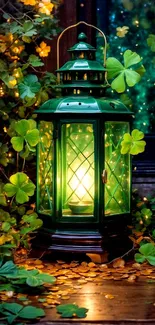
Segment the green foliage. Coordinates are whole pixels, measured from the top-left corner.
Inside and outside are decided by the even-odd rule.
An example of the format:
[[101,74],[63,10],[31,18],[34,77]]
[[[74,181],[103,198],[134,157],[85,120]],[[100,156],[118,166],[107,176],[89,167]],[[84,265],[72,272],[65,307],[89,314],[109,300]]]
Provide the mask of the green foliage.
[[59,314],[60,312],[61,316],[61,317],[66,318],[78,317],[79,318],[84,318],[88,315],[85,314],[88,312],[88,309],[81,307],[77,306],[79,305],[73,304],[61,304],[63,305],[58,305],[56,308]]
[[4,165],[2,166],[7,166],[8,162],[9,161],[7,156],[8,148],[7,144],[4,144],[0,143],[0,164]]
[[31,54],[28,59],[28,63],[34,67],[37,67],[45,65],[44,64],[39,57],[33,54]]
[[29,201],[29,196],[31,196],[34,194],[35,186],[26,174],[22,172],[18,172],[10,177],[10,183],[5,184],[4,189],[8,197],[10,197],[15,196],[16,202],[22,204]]
[[154,211],[152,208],[152,201],[154,201],[154,197],[153,200],[150,195],[150,198],[148,194],[148,196],[143,198],[139,197],[138,191],[134,190],[132,194],[132,224],[130,228],[130,239],[133,240],[135,246],[136,246],[143,243],[144,244],[150,242],[155,242],[155,236],[154,238],[155,232],[154,233],[155,226],[155,222],[154,215],[155,217]]
[[23,82],[18,85],[19,93],[21,98],[24,99],[26,97],[31,98],[35,97],[35,94],[40,91],[41,85],[39,81],[38,83],[38,77],[35,75],[29,74],[31,75],[28,75],[24,78]]
[[12,262],[14,261],[8,261],[3,264],[3,259],[0,259],[0,276],[4,277],[8,277],[9,274],[13,275],[17,274],[17,266]]
[[[11,211],[11,215],[7,212],[1,209],[0,210],[0,256],[8,256],[12,255],[10,254],[11,248],[14,252],[20,248],[20,246],[26,248],[28,251],[30,248],[30,235],[40,227],[41,227],[43,223],[41,219],[39,219],[37,213],[31,210],[26,211],[25,207],[24,206],[20,206],[18,207],[15,203],[12,207]],[[16,215],[18,215],[18,218],[16,218]]]
[[152,52],[155,52],[155,35],[154,34],[150,34],[148,38],[147,39],[147,43],[150,48]]
[[146,261],[150,264],[154,266],[155,266],[155,247],[152,243],[148,243],[143,245],[139,248],[139,253],[136,253],[135,256],[135,261],[139,263],[142,263]]
[[[145,69],[141,62],[142,58],[135,52],[130,51],[132,50],[126,50],[123,55],[124,59],[124,67],[116,58],[112,57],[109,57],[106,62],[106,68],[108,72],[108,79],[110,79],[114,78],[114,79],[111,84],[111,88],[115,90],[119,93],[120,93],[124,92],[126,88],[126,84],[130,87],[132,87],[137,83],[140,81],[141,77],[145,71]],[[134,66],[138,64],[140,65],[137,67]]]
[[144,138],[144,133],[136,129],[134,129],[131,134],[127,133],[124,134],[123,141],[121,143],[122,148],[121,149],[121,154],[124,154],[129,153],[133,155],[136,155],[143,152],[145,149],[146,142],[141,140]]
[[7,206],[6,195],[5,197],[4,186],[5,184],[0,181],[0,205],[5,206]]
[[55,277],[45,273],[41,273],[37,270],[36,269],[32,270],[25,270],[27,269],[17,267],[12,261],[8,261],[3,264],[3,259],[1,259],[0,262],[0,277],[6,279],[12,285],[12,289],[14,286],[22,285],[26,285],[32,287],[39,287],[43,285],[44,283],[48,283],[52,284],[56,281]]
[[43,309],[37,307],[31,306],[24,306],[17,303],[2,303],[0,306],[0,313],[2,316],[2,320],[5,315],[6,317],[6,319],[9,324],[12,324],[17,318],[28,319],[35,319],[39,317],[44,317],[45,315],[45,313]]
[[18,152],[22,151],[24,147],[24,143],[25,145],[25,147],[26,157],[28,153],[29,155],[29,151],[34,151],[34,147],[36,146],[39,141],[39,132],[36,128],[36,123],[34,120],[30,119],[28,120],[22,119],[21,121],[15,122],[13,128],[17,134],[17,136],[13,136],[11,140],[12,145],[15,151],[16,150]]
[[10,272],[9,274],[5,275],[1,274],[1,276],[3,276],[10,280],[13,285],[15,283],[16,285],[21,284],[26,284],[31,287],[37,287],[42,285],[45,283],[49,283],[53,284],[56,280],[53,276],[43,273],[39,273],[39,271],[37,270],[32,270],[28,271],[24,269],[20,268],[22,269],[17,269],[15,274],[14,274]]

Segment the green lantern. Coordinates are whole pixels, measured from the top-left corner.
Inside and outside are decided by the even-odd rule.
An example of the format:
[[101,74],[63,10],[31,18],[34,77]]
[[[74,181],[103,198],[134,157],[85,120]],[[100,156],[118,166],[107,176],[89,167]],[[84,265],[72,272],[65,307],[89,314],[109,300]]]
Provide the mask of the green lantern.
[[95,60],[95,48],[86,43],[86,35],[82,33],[78,36],[79,42],[70,48],[71,60],[56,71],[60,74],[60,83],[57,87],[61,89],[62,97],[47,100],[37,111],[38,117],[38,126],[41,138],[38,148],[37,157],[37,211],[44,220],[44,229],[42,233],[46,242],[52,250],[93,253],[101,253],[109,247],[116,248],[128,242],[125,232],[128,218],[130,217],[130,205],[131,187],[130,154],[121,155],[121,143],[123,134],[130,131],[131,112],[119,101],[104,97],[106,85],[105,80],[105,68]]

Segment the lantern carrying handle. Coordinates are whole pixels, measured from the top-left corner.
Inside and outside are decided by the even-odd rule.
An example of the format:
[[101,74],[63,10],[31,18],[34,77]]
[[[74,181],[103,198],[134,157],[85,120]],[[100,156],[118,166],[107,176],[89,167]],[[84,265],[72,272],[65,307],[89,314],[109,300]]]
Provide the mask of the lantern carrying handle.
[[[77,23],[68,27],[64,30],[62,31],[57,40],[57,71],[59,68],[59,63],[60,59],[59,52],[60,52],[59,50],[59,46],[60,40],[64,33],[68,30],[72,28],[76,27],[81,24],[83,24],[90,27],[94,28],[101,33],[101,34],[104,38],[105,45],[104,49],[103,54],[104,67],[105,67],[106,61],[106,54],[107,42],[105,34],[102,31],[102,30],[91,24],[89,24],[84,21],[81,21]],[[105,74],[105,79],[108,84],[107,77],[107,71]],[[58,81],[60,81],[59,79]]]

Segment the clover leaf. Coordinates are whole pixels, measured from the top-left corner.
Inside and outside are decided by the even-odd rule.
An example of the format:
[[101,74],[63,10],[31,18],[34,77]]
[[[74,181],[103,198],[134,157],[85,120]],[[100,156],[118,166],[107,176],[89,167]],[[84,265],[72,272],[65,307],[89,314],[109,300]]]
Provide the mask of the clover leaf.
[[[141,77],[145,71],[145,69],[141,62],[142,58],[135,52],[132,52],[131,50],[126,50],[123,55],[124,59],[124,67],[116,58],[112,57],[109,57],[106,62],[106,67],[108,74],[108,79],[115,78],[112,82],[111,85],[112,89],[116,90],[119,94],[120,93],[124,92],[126,88],[126,84],[130,87],[132,87],[137,83],[140,81]],[[137,64],[140,64],[140,67],[135,69],[132,67]]]
[[146,261],[151,265],[155,266],[155,247],[152,243],[148,243],[143,245],[139,248],[139,253],[136,253],[134,257],[135,257],[135,261],[139,263],[144,263],[142,262]]
[[19,93],[21,98],[24,99],[26,97],[32,98],[36,96],[34,95],[40,90],[41,86],[41,85],[38,81],[38,77],[36,75],[30,74],[23,79],[23,82],[18,84]]
[[28,120],[22,119],[14,124],[14,130],[16,131],[17,135],[12,137],[11,142],[13,146],[14,150],[15,150],[18,152],[22,151],[24,147],[24,143],[26,143],[26,150],[34,151],[33,147],[36,146],[39,141],[39,132],[36,128],[36,122],[33,120]]
[[151,210],[146,208],[143,208],[141,211],[142,215],[146,217],[147,215],[148,218],[152,216],[152,214],[153,214]]
[[84,318],[88,315],[85,314],[88,312],[88,309],[81,307],[77,306],[79,305],[73,304],[63,304],[61,305],[60,305],[56,307],[59,314],[60,313],[61,313],[61,317],[66,318],[71,318],[75,316],[77,316],[79,318]]
[[155,35],[153,34],[149,34],[149,37],[147,39],[147,43],[150,48],[152,52],[155,52]]
[[17,303],[2,303],[0,306],[0,310],[1,314],[8,316],[6,317],[9,324],[12,324],[16,318],[32,319],[36,319],[37,317],[41,317],[45,316],[45,313],[43,309],[37,307],[31,306],[24,306]]
[[16,202],[22,204],[29,201],[29,196],[31,196],[34,194],[35,186],[26,174],[22,172],[17,172],[17,173],[11,176],[9,180],[10,180],[10,183],[5,184],[4,189],[8,197],[10,197],[15,196]]
[[6,267],[3,273],[0,268],[1,276],[8,278],[13,283],[19,284],[18,283],[22,280],[23,285],[24,284],[26,284],[31,287],[35,287],[43,285],[44,283],[48,283],[53,284],[56,280],[57,279],[53,276],[45,273],[40,273],[39,270],[35,269],[31,270],[27,270],[23,268],[16,268],[16,272],[12,272],[11,269],[9,273],[9,269],[10,263],[9,265],[5,265],[7,264],[7,261],[4,265],[8,266],[7,273],[6,271]]
[[129,133],[125,133],[123,137],[123,141],[121,143],[122,148],[121,149],[121,154],[124,154],[129,153],[133,155],[137,155],[138,153],[142,153],[145,149],[146,142],[141,140],[144,138],[144,133],[138,130],[139,129],[134,129],[131,134],[131,136]]
[[39,57],[33,54],[31,54],[28,59],[29,65],[30,63],[33,67],[37,67],[45,65],[44,64]]

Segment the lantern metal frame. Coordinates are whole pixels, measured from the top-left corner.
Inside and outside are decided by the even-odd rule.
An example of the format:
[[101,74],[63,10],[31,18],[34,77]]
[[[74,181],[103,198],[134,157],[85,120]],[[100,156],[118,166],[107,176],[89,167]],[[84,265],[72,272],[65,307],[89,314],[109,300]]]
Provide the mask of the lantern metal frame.
[[[53,138],[54,143],[53,190],[53,212],[50,216],[40,212],[39,205],[40,194],[38,183],[37,186],[37,211],[41,216],[44,222],[44,227],[40,233],[39,237],[46,247],[54,251],[96,253],[102,253],[107,250],[116,250],[120,251],[123,242],[123,249],[131,246],[126,233],[127,227],[127,223],[130,218],[131,201],[129,204],[129,211],[124,213],[105,216],[105,208],[104,204],[106,175],[102,172],[105,167],[105,125],[108,121],[113,123],[117,122],[128,123],[130,129],[133,112],[132,114],[120,101],[98,97],[83,94],[83,87],[80,82],[75,85],[69,80],[67,84],[59,84],[64,93],[66,89],[78,89],[78,86],[82,91],[80,94],[67,94],[63,97],[51,99],[44,103],[36,112],[38,115],[38,121],[45,121],[53,123],[54,127]],[[62,185],[58,186],[58,174],[61,170],[61,125],[67,124],[81,123],[94,125],[94,161],[95,167],[94,212],[94,216],[82,214],[62,217]],[[71,61],[56,71],[59,73],[66,71],[75,70]],[[92,89],[105,89],[105,85],[98,85],[87,82],[86,88],[89,90],[90,84]],[[129,177],[129,191],[128,195],[131,199],[131,160],[128,167]],[[38,165],[37,180],[39,177],[39,148],[37,152]],[[105,73],[105,79],[107,85],[106,72],[102,66],[101,71]],[[80,22],[70,27],[74,27],[81,23],[92,26],[84,22]],[[57,50],[59,47],[59,43],[60,37],[68,28],[59,36]],[[72,52],[76,49],[76,45],[71,48]],[[62,176],[60,173],[59,177],[61,181]],[[81,65],[80,71],[83,70]],[[85,43],[89,48],[89,44]]]

